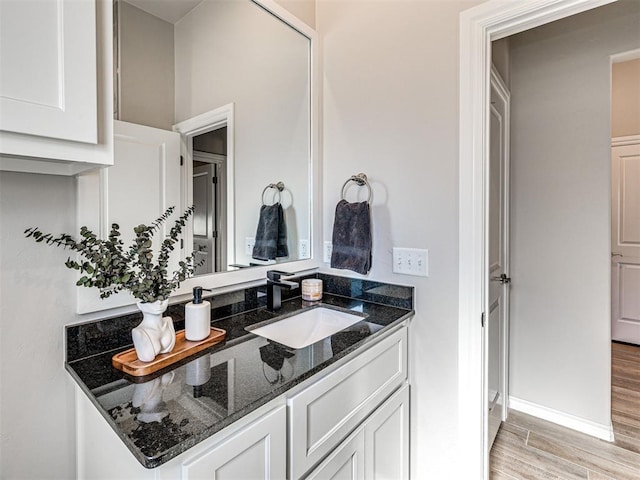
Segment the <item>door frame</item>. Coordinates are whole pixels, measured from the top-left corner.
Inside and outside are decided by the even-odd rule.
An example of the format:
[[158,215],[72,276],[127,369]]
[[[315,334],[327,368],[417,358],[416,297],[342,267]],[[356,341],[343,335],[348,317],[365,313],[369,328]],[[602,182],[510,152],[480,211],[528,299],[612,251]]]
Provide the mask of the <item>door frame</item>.
[[488,166],[491,42],[542,25],[610,3],[617,0],[519,0],[515,1],[491,0],[460,13],[459,114],[459,281],[458,354],[458,445],[460,457],[465,459],[460,478],[488,478],[488,467],[486,441],[486,420],[487,400],[484,395],[485,370],[486,362],[483,340],[482,314],[488,310],[488,227]]
[[[173,130],[181,134],[182,142],[181,148],[184,161],[182,181],[183,203],[183,209],[193,203],[193,137],[215,130],[226,127],[227,131],[226,176],[227,183],[226,188],[226,259],[235,259],[236,234],[235,229],[235,109],[234,102],[183,121],[173,126]],[[193,245],[193,234],[192,219],[190,219],[184,237],[187,245]]]

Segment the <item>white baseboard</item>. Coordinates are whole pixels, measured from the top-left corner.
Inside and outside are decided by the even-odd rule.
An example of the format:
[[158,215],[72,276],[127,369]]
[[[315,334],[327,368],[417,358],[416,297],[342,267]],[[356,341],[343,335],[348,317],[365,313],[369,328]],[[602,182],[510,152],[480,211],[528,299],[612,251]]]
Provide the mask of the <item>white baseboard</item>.
[[510,396],[508,408],[537,417],[557,424],[610,442],[614,440],[613,426],[600,424],[540,405]]

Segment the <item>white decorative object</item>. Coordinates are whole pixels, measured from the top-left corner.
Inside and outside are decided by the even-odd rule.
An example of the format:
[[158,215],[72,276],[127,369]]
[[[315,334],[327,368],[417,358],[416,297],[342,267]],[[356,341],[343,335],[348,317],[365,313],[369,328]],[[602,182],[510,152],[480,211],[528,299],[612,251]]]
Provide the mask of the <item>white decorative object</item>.
[[159,300],[151,303],[139,302],[136,304],[143,314],[143,319],[141,323],[131,331],[134,345],[138,359],[145,362],[152,362],[158,354],[171,352],[175,344],[176,338],[174,326],[171,317],[162,317],[163,312],[167,309],[168,300],[159,301]]
[[148,382],[134,385],[134,389],[132,399],[132,406],[141,410],[136,416],[136,420],[143,423],[159,422],[169,414],[166,404],[163,400],[163,394],[166,387],[172,383],[174,378],[175,372],[169,372],[160,377]]
[[208,337],[211,333],[211,306],[210,302],[202,300],[202,290],[208,290],[198,286],[193,288],[193,300],[185,305],[185,338],[189,341],[199,341]]

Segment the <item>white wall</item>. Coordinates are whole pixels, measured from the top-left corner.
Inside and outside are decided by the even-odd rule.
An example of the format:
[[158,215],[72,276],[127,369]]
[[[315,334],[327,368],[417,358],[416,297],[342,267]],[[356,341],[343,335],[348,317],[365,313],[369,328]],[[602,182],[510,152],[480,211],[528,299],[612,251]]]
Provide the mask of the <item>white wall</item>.
[[610,80],[610,54],[640,47],[640,2],[619,2],[614,4],[520,34],[510,38],[511,53],[512,133],[511,311],[510,392],[514,397],[608,427],[610,423]]
[[[410,339],[411,413],[413,478],[455,478],[451,472],[460,461],[455,454],[457,414],[458,184],[458,37],[459,12],[480,2],[442,1],[342,1],[318,2],[316,25],[322,40],[324,77],[323,94],[323,150],[324,240],[331,240],[334,211],[342,184],[351,175],[365,171],[373,188],[373,267],[367,278],[416,286],[416,315],[411,325]],[[429,278],[422,278],[391,274],[393,246],[429,248]],[[349,275],[347,270],[329,270],[333,273]]]
[[315,23],[316,0],[276,0],[276,2],[296,16],[301,20],[311,27],[315,29]]
[[63,325],[74,322],[75,294],[74,273],[63,265],[70,253],[24,239],[23,231],[29,226],[38,226],[44,231],[56,233],[75,231],[75,179],[66,177],[0,172],[0,477],[4,479],[69,479],[75,477],[75,431],[73,382],[64,369],[64,340]]
[[[255,237],[263,188],[270,183],[284,182],[285,190],[281,196],[287,222],[290,257],[298,258],[297,239],[309,239],[309,194],[308,181],[309,137],[308,124],[309,112],[308,39],[251,2],[203,2],[175,25],[176,58],[176,123],[233,102],[235,106],[235,164],[236,262],[246,264],[251,261],[251,255],[245,255],[245,237]],[[265,202],[271,203],[271,198],[265,193]]]
[[174,123],[174,40],[173,25],[123,1],[119,5],[120,75],[120,110],[118,119],[133,123],[171,130]]

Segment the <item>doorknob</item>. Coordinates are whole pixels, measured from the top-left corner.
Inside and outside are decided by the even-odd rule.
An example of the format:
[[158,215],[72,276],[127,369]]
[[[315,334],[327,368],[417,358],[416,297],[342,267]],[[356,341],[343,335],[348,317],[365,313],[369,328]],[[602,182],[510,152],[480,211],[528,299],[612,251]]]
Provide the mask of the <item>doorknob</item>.
[[623,257],[623,254],[616,252],[612,252],[611,255],[612,259],[614,257]]
[[511,282],[511,278],[509,277],[504,273],[503,273],[498,277],[491,277],[491,280],[495,281],[499,281],[502,284],[508,284]]

